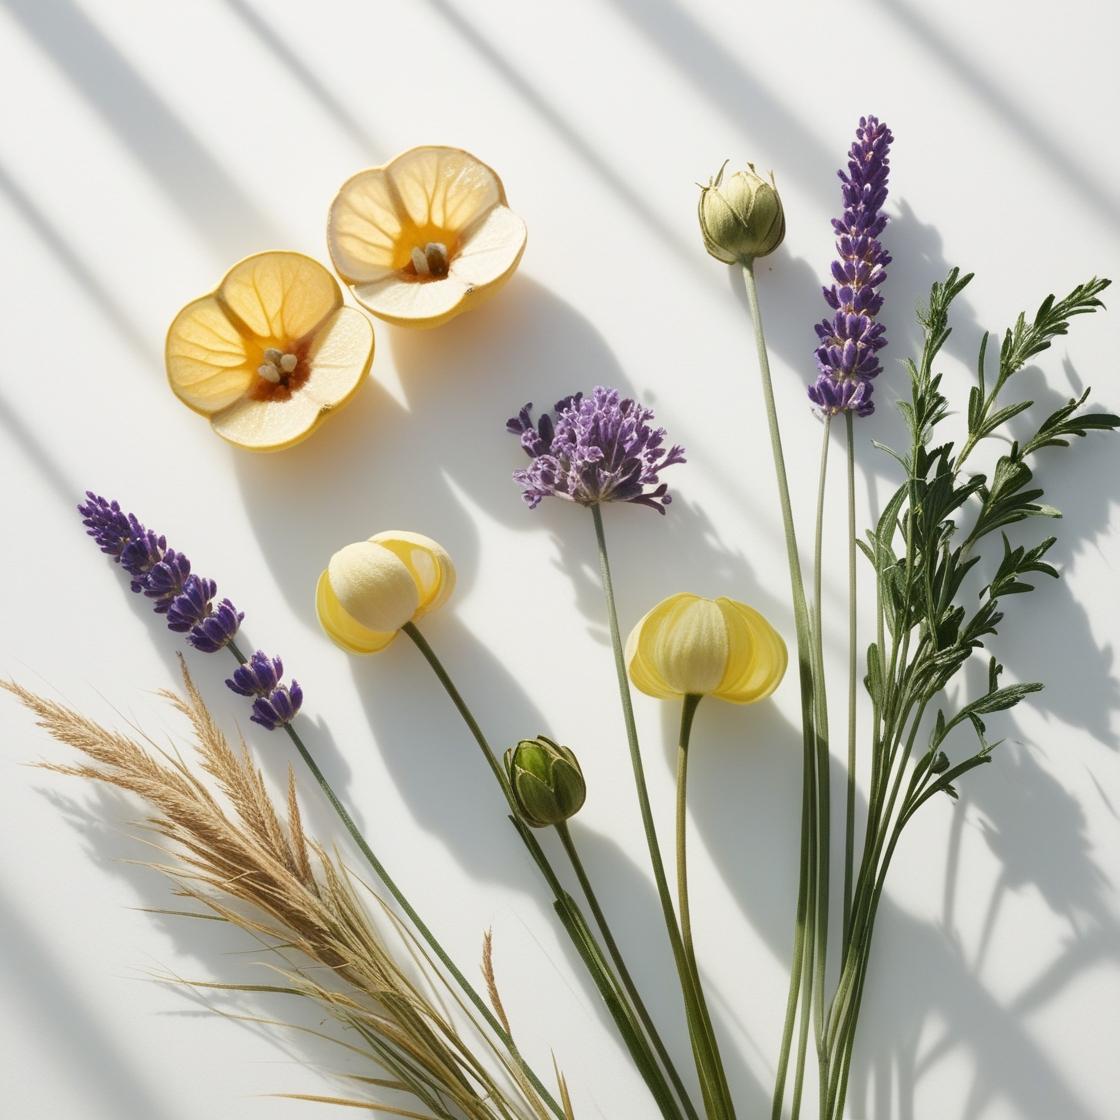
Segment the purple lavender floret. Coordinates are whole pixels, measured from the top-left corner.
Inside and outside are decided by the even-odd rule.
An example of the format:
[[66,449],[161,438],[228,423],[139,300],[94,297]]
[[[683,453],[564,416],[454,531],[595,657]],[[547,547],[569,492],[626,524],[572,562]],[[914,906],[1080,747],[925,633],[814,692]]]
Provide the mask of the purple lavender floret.
[[283,676],[283,663],[279,657],[271,658],[258,649],[247,661],[239,666],[225,683],[233,692],[246,697],[265,696],[275,688]]
[[888,195],[889,151],[893,136],[889,128],[873,116],[861,117],[849,154],[848,171],[839,170],[844,204],[843,216],[832,223],[837,236],[836,246],[839,259],[832,264],[833,285],[823,288],[823,296],[835,315],[816,324],[818,377],[808,391],[810,399],[828,415],[851,411],[863,417],[874,411],[871,382],[882,370],[877,354],[886,344],[884,325],[875,321],[883,302],[881,287],[891,258],[878,239],[889,219],[881,211]]
[[90,491],[86,491],[87,501],[77,507],[82,516],[89,536],[93,538],[100,550],[119,561],[123,550],[132,538],[134,518],[123,512],[117,501],[110,502]]
[[186,641],[202,652],[215,652],[229,643],[237,633],[243,615],[225,598],[215,607],[213,603],[217,589],[214,581],[191,574],[189,558],[167,546],[166,538],[145,528],[135,515],[124,512],[118,504],[87,490],[85,502],[77,506],[88,534],[103,552],[109,555],[129,573],[131,590],[153,599],[153,608],[157,613],[166,614],[169,629],[187,635]]
[[188,634],[186,639],[188,643],[201,652],[208,653],[216,652],[229,644],[236,635],[245,615],[236,609],[229,599],[223,599],[211,612],[197,623]]
[[170,605],[181,592],[190,573],[191,566],[188,558],[172,549],[167,549],[162,559],[149,570],[142,593],[155,600],[152,606],[157,613],[167,613]]
[[240,695],[254,698],[251,720],[272,731],[291,722],[301,707],[303,698],[302,691],[297,681],[293,680],[289,686],[282,685],[283,667],[281,659],[268,657],[263,651],[256,650],[248,661],[242,664],[225,683],[231,690]]
[[253,703],[253,713],[249,719],[270,731],[291,723],[301,708],[303,697],[302,691],[297,681],[293,680],[288,687],[281,685],[271,691],[267,697],[258,697]]
[[623,501],[648,506],[663,514],[672,497],[658,476],[664,468],[686,461],[681,446],[663,447],[666,430],[649,426],[654,413],[615,390],[599,386],[588,397],[579,392],[556,403],[554,416],[545,412],[534,426],[531,402],[506,423],[506,430],[520,438],[521,445],[532,461],[529,467],[512,474],[529,508],[535,508],[543,498],[553,496],[590,506],[609,501]]

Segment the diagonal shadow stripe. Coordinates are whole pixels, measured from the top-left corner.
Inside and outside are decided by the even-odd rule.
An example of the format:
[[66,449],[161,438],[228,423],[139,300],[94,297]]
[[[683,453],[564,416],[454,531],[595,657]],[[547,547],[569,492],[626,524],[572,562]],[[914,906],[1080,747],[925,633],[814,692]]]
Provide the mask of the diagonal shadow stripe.
[[238,247],[279,240],[277,233],[253,202],[181,119],[72,0],[5,0],[5,7],[111,129],[199,234],[225,257]]

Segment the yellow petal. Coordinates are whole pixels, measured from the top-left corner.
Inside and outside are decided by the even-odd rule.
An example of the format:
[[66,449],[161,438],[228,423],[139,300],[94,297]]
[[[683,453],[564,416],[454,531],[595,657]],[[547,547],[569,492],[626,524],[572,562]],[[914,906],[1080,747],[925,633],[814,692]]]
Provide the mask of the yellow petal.
[[712,695],[729,702],[742,704],[755,702],[769,696],[780,682],[786,669],[788,656],[786,645],[778,633],[760,613],[745,604],[725,598],[715,600],[728,632],[730,654],[725,673]]
[[412,618],[418,618],[442,606],[451,595],[455,585],[456,575],[450,556],[444,548],[431,538],[414,532],[395,530],[377,534],[369,539],[395,554],[409,570],[417,590],[419,604]]
[[305,360],[308,372],[305,380],[286,397],[282,395],[265,398],[247,394],[210,419],[215,432],[232,443],[250,450],[271,451],[289,447],[310,435],[330,411],[340,409],[353,397],[370,369],[374,350],[373,330],[368,318],[355,309],[343,307],[336,310],[314,334]]
[[493,207],[505,201],[501,181],[489,167],[468,153],[459,149],[433,146],[413,149],[395,158],[386,168],[396,191],[404,217],[416,228],[433,227],[454,235],[463,231]]
[[299,253],[278,251],[262,253],[248,258],[233,267],[222,282],[217,294],[234,318],[253,336],[282,348],[304,338],[342,304],[341,291],[337,282],[325,267],[311,258]]
[[434,326],[446,321],[459,313],[470,290],[468,285],[453,275],[437,280],[422,282],[393,273],[388,277],[375,283],[355,285],[352,290],[357,301],[378,317],[398,325]]
[[411,245],[401,253],[399,246],[403,225],[393,187],[385,168],[374,168],[357,174],[345,183],[332,203],[328,220],[328,247],[335,268],[347,283],[367,283],[382,279],[407,261]]
[[727,632],[720,609],[713,601],[681,592],[662,601],[642,619],[631,634],[627,644],[627,659],[632,680],[640,690],[658,698],[667,698],[689,694],[704,695],[715,689],[723,679],[728,660]]
[[392,551],[375,542],[365,541],[348,545],[333,555],[327,567],[331,589],[341,609],[362,627],[379,632],[393,632],[412,619],[420,604],[419,590],[407,565]]
[[170,386],[179,399],[196,411],[209,415],[226,407],[241,396],[255,380],[255,356],[249,353],[245,340],[227,315],[219,300],[212,295],[191,302],[177,315],[168,332],[165,349],[165,362]]
[[379,632],[368,629],[352,618],[341,606],[331,587],[328,571],[324,571],[319,578],[316,590],[316,611],[321,626],[328,637],[347,652],[359,654],[372,654],[384,649],[397,635],[398,631]]
[[494,208],[464,234],[450,267],[449,274],[471,287],[478,289],[507,278],[515,269],[523,253],[526,241],[526,228],[522,219],[506,206],[499,206]]

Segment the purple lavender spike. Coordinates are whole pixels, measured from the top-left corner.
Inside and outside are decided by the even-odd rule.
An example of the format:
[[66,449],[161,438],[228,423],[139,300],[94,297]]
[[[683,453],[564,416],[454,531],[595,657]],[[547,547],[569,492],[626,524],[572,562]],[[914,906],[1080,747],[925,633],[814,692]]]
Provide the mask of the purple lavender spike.
[[871,382],[882,370],[877,353],[886,345],[885,328],[875,321],[884,300],[879,288],[886,278],[886,267],[892,260],[878,239],[888,220],[882,209],[888,195],[889,151],[893,136],[889,128],[874,116],[861,117],[849,155],[847,172],[839,171],[845,213],[832,223],[837,236],[836,247],[839,259],[830,266],[834,284],[823,289],[824,299],[835,315],[816,324],[818,377],[808,390],[809,397],[827,416],[850,411],[864,417],[874,411]]

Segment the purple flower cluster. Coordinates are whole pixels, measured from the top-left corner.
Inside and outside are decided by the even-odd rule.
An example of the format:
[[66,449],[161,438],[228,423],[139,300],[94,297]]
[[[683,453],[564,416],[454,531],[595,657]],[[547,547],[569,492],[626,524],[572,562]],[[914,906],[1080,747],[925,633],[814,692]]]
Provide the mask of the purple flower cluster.
[[[188,557],[168,547],[165,538],[145,528],[134,515],[123,512],[119,504],[87,491],[86,502],[78,506],[89,536],[131,576],[131,590],[152,599],[155,612],[165,615],[169,630],[186,635],[186,641],[196,649],[210,654],[228,646],[238,659],[242,658],[233,642],[244,616],[227,598],[215,603],[217,588],[215,581],[192,573]],[[257,650],[226,682],[231,691],[253,699],[251,719],[271,731],[289,723],[300,710],[303,697],[301,688],[294,679],[288,687],[281,684],[282,662]]]
[[294,678],[289,686],[282,685],[283,665],[280,658],[270,658],[259,649],[227,679],[226,684],[234,692],[253,699],[251,720],[270,730],[274,730],[291,722],[300,709],[303,697],[301,687]]
[[862,117],[849,153],[848,172],[839,171],[844,203],[843,216],[833,222],[839,259],[832,264],[833,285],[823,288],[824,298],[835,314],[816,325],[818,377],[808,390],[810,399],[828,415],[852,411],[863,417],[873,412],[872,381],[881,370],[877,354],[886,344],[884,325],[875,321],[884,299],[878,289],[886,277],[885,267],[891,259],[878,239],[888,220],[881,210],[886,200],[889,172],[889,150],[893,137],[889,128],[874,116]]
[[134,515],[124,513],[119,504],[87,491],[85,502],[77,507],[88,533],[103,552],[113,557],[131,576],[131,590],[153,599],[155,612],[166,615],[169,629],[186,635],[186,642],[202,652],[216,652],[232,642],[244,617],[227,598],[214,605],[217,589],[215,581],[192,574],[189,558],[167,547],[166,538],[145,528]]
[[535,426],[531,418],[531,402],[506,424],[507,431],[520,437],[521,445],[532,461],[529,467],[512,474],[530,508],[535,508],[544,497],[555,496],[589,506],[610,501],[623,501],[647,506],[663,513],[671,500],[666,483],[660,482],[659,473],[665,468],[686,461],[681,446],[664,447],[665,429],[650,427],[653,412],[612,389],[597,386],[589,397],[579,392],[556,403],[554,415],[544,412]]

